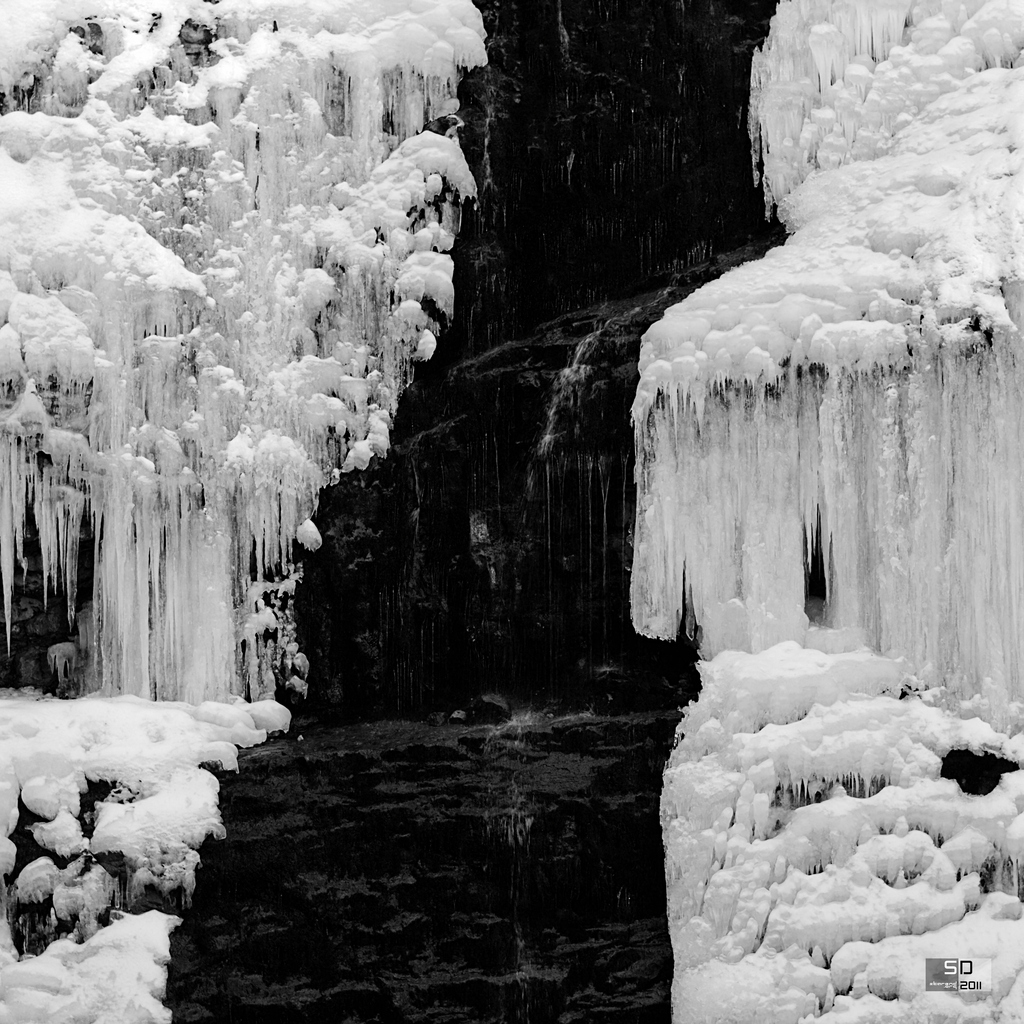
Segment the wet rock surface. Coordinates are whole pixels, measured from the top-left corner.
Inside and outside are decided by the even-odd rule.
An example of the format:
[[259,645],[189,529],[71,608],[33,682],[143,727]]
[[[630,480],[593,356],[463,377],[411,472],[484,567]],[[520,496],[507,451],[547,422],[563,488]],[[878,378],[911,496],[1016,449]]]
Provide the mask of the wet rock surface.
[[402,397],[389,456],[323,492],[317,520],[325,543],[304,559],[305,577],[296,594],[300,645],[311,657],[309,706],[355,716],[451,712],[483,689],[510,693],[529,703],[562,701],[564,706],[610,713],[666,707],[695,685],[693,646],[645,639],[636,635],[629,618],[629,588],[635,496],[632,428],[629,417],[637,380],[636,358],[639,336],[670,305],[729,268],[764,253],[771,236],[694,267],[662,287],[566,314],[530,336],[454,366],[441,381],[415,382]]
[[336,728],[298,723],[300,731],[242,754],[239,774],[222,775],[221,805],[229,838],[205,844],[193,905],[173,937],[167,997],[176,1021],[336,1022],[668,1022],[671,971],[658,808],[660,781],[678,711],[609,718],[522,716],[495,728],[381,723]]

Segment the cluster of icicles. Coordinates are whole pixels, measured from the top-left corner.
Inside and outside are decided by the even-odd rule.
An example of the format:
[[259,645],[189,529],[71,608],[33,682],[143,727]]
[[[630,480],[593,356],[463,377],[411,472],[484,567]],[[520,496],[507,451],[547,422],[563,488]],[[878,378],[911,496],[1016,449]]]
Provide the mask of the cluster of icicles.
[[[66,595],[72,631],[61,665],[78,673],[85,688],[192,701],[268,693],[282,673],[300,689],[308,666],[279,611],[293,587],[292,544],[319,545],[312,521],[320,488],[386,452],[391,417],[415,359],[428,358],[453,302],[451,248],[462,204],[476,189],[453,130],[459,71],[484,62],[482,21],[469,0],[428,0],[410,7],[385,0],[329,5],[257,0],[77,3],[73,12],[56,0],[37,4],[0,44],[0,295],[0,560],[9,643],[16,563],[25,561],[26,524],[35,524],[47,582]],[[84,608],[75,584],[82,531],[95,545],[94,594]]]
[[[632,598],[634,624],[645,634],[674,638],[689,609],[708,657],[727,649],[758,651],[822,625],[854,632],[877,650],[907,655],[930,678],[944,678],[969,697],[987,677],[1017,696],[1024,673],[1024,632],[1020,628],[1024,555],[1018,542],[1024,424],[1017,401],[1023,372],[1018,352],[1024,319],[1024,269],[1019,215],[1024,153],[1019,111],[1024,100],[1024,15],[1006,3],[787,2],[781,4],[763,53],[755,60],[751,118],[763,150],[766,193],[791,233],[785,245],[700,289],[667,312],[644,336],[636,401],[638,505]],[[826,588],[813,623],[805,612],[807,572],[819,542]]]

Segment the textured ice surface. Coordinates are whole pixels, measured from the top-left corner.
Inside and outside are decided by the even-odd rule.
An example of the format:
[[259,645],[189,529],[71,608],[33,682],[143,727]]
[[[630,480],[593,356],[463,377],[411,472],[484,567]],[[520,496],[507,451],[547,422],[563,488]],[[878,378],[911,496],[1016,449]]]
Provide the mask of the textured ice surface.
[[[1010,771],[985,797],[964,794],[955,780],[940,778],[941,758],[953,748],[993,752],[1020,764],[1024,759],[1024,704],[994,708],[987,700],[961,701],[946,688],[923,690],[904,664],[862,650],[830,655],[786,642],[756,655],[728,651],[701,666],[704,689],[685,713],[665,775],[662,803],[670,925],[675,958],[673,998],[676,1020],[689,1023],[759,1021],[791,1024],[824,1014],[846,1021],[1018,1020],[1024,1009],[1024,923],[1019,895],[1024,851],[1024,771]],[[923,992],[925,957],[993,957],[993,993],[982,1004]],[[1001,711],[1005,732],[986,721]]]
[[425,358],[453,303],[451,248],[462,202],[476,191],[456,139],[420,128],[453,111],[460,70],[484,62],[482,18],[469,0],[145,0],[39,0],[6,19],[0,42],[0,84],[7,112],[0,120],[0,566],[7,617],[27,516],[39,527],[45,574],[66,592],[72,617],[80,526],[90,522],[96,542],[95,593],[79,627],[79,657],[62,662],[84,687],[194,701],[271,690],[283,651],[268,653],[263,632],[248,632],[274,614],[264,582],[276,585],[289,573],[294,540],[313,541],[309,521],[322,485],[386,453],[392,416],[414,359]]
[[[156,912],[120,917],[115,909],[111,925],[101,928],[99,919],[110,908],[133,903],[145,890],[188,900],[195,886],[199,847],[207,837],[223,837],[216,777],[201,765],[237,766],[237,748],[263,742],[268,732],[288,729],[289,711],[272,702],[195,705],[147,701],[131,696],[60,701],[24,697],[19,690],[0,694],[0,871],[9,887],[0,885],[0,1020],[6,1024],[63,1020],[94,1024],[170,1021],[170,1013],[161,1006],[170,933],[178,919]],[[35,906],[43,909],[42,939],[50,940],[41,956],[20,958],[7,922]],[[37,843],[54,855],[36,858],[14,875],[15,845],[9,837],[20,820],[19,801],[41,821],[29,826]],[[108,783],[109,794],[82,816],[81,797],[91,783]],[[103,866],[124,860],[124,876]]]

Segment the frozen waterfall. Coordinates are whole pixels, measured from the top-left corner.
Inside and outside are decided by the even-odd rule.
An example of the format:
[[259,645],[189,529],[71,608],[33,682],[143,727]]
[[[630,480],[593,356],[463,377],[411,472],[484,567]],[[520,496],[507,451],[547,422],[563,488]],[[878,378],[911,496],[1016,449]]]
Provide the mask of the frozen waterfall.
[[732,648],[755,651],[807,635],[805,565],[820,539],[827,588],[815,625],[859,631],[876,650],[910,657],[921,670],[935,671],[969,697],[987,677],[1019,697],[1024,662],[1024,549],[1018,536],[1024,475],[1019,344],[1024,318],[1024,236],[1021,145],[1024,72],[1012,67],[1024,38],[1024,14],[1016,4],[909,5],[782,3],[763,53],[755,59],[752,119],[764,160],[766,193],[792,234],[786,244],[674,305],[644,336],[636,404],[639,503],[633,585],[633,623],[645,634],[672,638],[688,610],[701,629],[705,655]]
[[[17,563],[23,562],[26,524],[38,531],[45,578],[66,595],[71,638],[59,664],[83,688],[191,701],[273,693],[275,675],[302,689],[305,666],[282,610],[293,587],[292,546],[319,544],[312,516],[320,487],[386,453],[392,414],[415,360],[429,357],[453,303],[451,248],[462,204],[476,189],[454,134],[459,70],[485,62],[482,19],[469,0],[369,0],[311,3],[301,0],[75,0],[42,0],[6,18],[0,46],[0,404],[0,564],[9,645]],[[78,547],[84,528],[96,546],[93,595],[76,594]]]
[[[1024,6],[1015,2],[783,0],[752,71],[751,133],[770,211],[775,203],[790,234],[787,243],[687,297],[645,333],[635,405],[638,500],[632,591],[634,624],[648,635],[672,638],[682,626],[701,643],[703,692],[684,714],[666,772],[662,801],[676,1021],[796,1024],[824,1015],[848,1022],[998,1021],[1024,1019],[1024,932],[1020,865],[1024,830],[1024,653],[1024,426],[1021,333],[1024,328]],[[952,956],[981,964],[979,991],[929,991],[925,960]],[[991,792],[963,789],[945,758],[1000,756]]]

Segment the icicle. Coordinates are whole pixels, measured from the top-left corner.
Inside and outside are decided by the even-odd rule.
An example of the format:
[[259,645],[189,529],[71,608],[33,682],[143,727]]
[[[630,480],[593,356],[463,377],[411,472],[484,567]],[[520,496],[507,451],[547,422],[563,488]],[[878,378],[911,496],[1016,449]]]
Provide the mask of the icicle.
[[[998,212],[1017,203],[1020,156],[1014,143],[1021,82],[996,71],[963,77],[976,62],[975,26],[931,23],[927,6],[914,7],[909,42],[903,38],[907,4],[833,5],[782,3],[764,56],[757,65],[767,195],[787,195],[779,213],[792,233],[787,244],[693,292],[643,335],[635,415],[638,499],[631,598],[634,623],[643,634],[672,638],[682,622],[682,579],[690,589],[706,656],[730,648],[757,651],[785,638],[836,651],[864,644],[903,655],[943,677],[956,695],[969,698],[987,684],[991,710],[1019,695],[1024,665],[1023,597],[1024,549],[1019,536],[1024,418],[1012,397],[1024,383],[1019,357],[1019,239]],[[819,516],[829,630],[809,630],[803,616],[802,571]],[[826,131],[844,148],[843,165],[807,176]],[[968,114],[982,103],[999,131],[979,127]],[[704,394],[703,416],[677,397],[684,382],[686,395]],[[1010,174],[994,171],[991,137]],[[872,103],[901,114],[889,125]],[[839,103],[857,94],[863,109]]]

